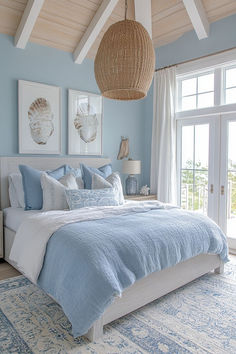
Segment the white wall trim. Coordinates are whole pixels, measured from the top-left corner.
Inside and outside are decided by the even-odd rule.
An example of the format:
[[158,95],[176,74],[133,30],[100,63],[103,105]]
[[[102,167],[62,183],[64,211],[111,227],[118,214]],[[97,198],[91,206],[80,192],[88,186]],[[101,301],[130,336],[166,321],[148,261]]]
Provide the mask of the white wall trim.
[[18,27],[15,36],[15,46],[18,48],[24,49],[26,46],[27,42],[28,42],[33,29],[42,7],[44,3],[44,0],[28,0],[27,4]]

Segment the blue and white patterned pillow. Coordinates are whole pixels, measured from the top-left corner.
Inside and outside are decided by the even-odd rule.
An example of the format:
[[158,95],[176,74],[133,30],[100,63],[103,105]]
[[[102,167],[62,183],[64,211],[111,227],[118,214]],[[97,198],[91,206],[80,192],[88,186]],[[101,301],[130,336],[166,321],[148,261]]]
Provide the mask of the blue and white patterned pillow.
[[115,206],[119,205],[119,200],[118,202],[117,196],[113,188],[108,188],[104,189],[98,189],[91,190],[87,189],[75,190],[65,190],[68,205],[71,210],[77,209],[85,207],[100,206]]

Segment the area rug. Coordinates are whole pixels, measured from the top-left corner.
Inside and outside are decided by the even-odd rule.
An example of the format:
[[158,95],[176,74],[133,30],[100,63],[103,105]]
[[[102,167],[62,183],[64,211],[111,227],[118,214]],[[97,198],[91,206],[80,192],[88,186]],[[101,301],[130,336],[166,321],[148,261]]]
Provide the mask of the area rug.
[[236,265],[228,263],[225,267],[225,273],[221,275],[210,273],[132,313],[106,326],[103,338],[94,343],[90,343],[84,338],[73,339],[70,324],[58,304],[24,277],[20,276],[0,282],[0,353],[97,353],[101,354],[108,353],[169,353],[173,354],[190,353],[202,353],[223,354],[236,353]]

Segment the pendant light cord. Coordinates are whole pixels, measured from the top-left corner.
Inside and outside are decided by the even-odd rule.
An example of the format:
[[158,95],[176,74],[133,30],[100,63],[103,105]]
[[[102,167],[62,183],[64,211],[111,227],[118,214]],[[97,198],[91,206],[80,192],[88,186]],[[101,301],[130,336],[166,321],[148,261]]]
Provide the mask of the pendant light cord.
[[125,0],[125,20],[127,20],[127,11],[128,7],[127,0]]

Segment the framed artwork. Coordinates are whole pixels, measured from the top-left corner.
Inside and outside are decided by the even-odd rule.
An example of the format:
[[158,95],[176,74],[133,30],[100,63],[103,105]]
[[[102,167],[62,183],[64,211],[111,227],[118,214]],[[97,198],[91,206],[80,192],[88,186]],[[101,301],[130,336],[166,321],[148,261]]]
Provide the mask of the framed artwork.
[[73,90],[69,90],[68,97],[68,153],[75,155],[102,155],[102,126],[103,104],[103,100],[101,95]]
[[19,153],[34,154],[61,154],[61,93],[59,87],[53,86],[28,81],[18,80],[18,101],[19,123],[18,127],[19,135]]

